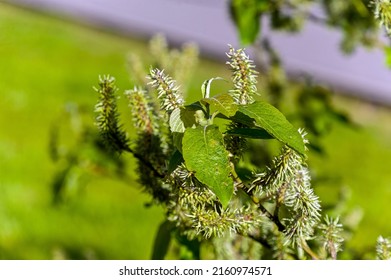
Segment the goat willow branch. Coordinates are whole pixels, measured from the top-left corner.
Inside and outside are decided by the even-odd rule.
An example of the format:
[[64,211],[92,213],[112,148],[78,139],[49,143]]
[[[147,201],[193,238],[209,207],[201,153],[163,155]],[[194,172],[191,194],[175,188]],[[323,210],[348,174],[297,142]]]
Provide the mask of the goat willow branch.
[[[230,46],[228,53],[232,87],[228,93],[213,96],[209,95],[208,87],[215,78],[207,80],[201,88],[200,101],[185,106],[184,92],[169,74],[175,74],[174,68],[152,68],[147,76],[149,82],[124,92],[128,100],[135,131],[131,142],[119,123],[115,81],[113,77],[103,75],[99,82],[99,102],[96,107],[97,117],[96,122],[104,140],[112,150],[119,152],[131,152],[138,161],[137,173],[140,185],[165,209],[167,219],[175,228],[176,234],[189,242],[195,240],[215,247],[215,257],[234,258],[241,257],[287,259],[320,258],[307,242],[316,238],[315,232],[323,232],[322,246],[334,260],[342,242],[338,220],[326,219],[324,226],[319,226],[321,209],[319,200],[311,187],[305,154],[307,142],[304,131],[297,131],[277,109],[266,102],[255,101],[257,77],[255,66],[243,49],[236,50]],[[274,138],[285,144],[280,153],[263,173],[254,173],[260,166],[246,159],[244,152],[250,152],[251,142],[246,143],[247,136],[256,136],[254,139],[267,139]],[[223,124],[213,121],[219,117],[229,121]],[[261,128],[266,131],[260,137]],[[235,130],[237,134],[226,133]]]
[[116,93],[118,89],[115,85],[115,78],[107,75],[99,77],[99,88],[94,89],[99,93],[99,100],[95,108],[95,112],[97,113],[96,124],[103,140],[108,147],[114,151],[120,153],[124,151],[132,153],[135,157],[141,161],[153,171],[153,174],[163,179],[164,175],[158,171],[141,155],[132,150],[129,145],[129,139],[119,123],[119,116],[117,108],[117,98]]

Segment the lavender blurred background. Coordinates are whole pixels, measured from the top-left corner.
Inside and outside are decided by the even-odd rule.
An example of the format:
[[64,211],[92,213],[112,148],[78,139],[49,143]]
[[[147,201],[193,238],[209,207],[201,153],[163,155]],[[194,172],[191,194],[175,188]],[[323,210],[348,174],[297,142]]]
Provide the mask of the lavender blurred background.
[[[175,44],[180,44],[191,41],[198,44],[203,56],[224,59],[228,43],[238,47],[238,39],[235,27],[229,17],[228,0],[8,0],[8,2],[16,3],[31,8],[52,12],[78,20],[95,26],[113,29],[119,32],[137,37],[148,38],[157,33],[164,33],[169,41]],[[385,66],[383,52],[379,50],[370,51],[362,48],[357,49],[352,55],[347,56],[342,54],[339,48],[341,34],[337,31],[312,23],[308,23],[300,34],[271,33],[264,25],[263,32],[270,38],[273,45],[279,52],[288,72],[293,75],[307,73],[320,82],[330,85],[334,88],[345,90],[354,95],[369,101],[386,105],[391,105],[391,70]]]

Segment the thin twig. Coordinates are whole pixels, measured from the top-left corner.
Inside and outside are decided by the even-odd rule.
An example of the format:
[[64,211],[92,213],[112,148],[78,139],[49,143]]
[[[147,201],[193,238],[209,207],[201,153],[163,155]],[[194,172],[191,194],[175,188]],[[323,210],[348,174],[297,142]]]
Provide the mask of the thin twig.
[[279,231],[282,232],[285,230],[285,226],[281,223],[279,219],[270,213],[262,204],[258,204],[258,207],[265,216],[275,223],[278,228]]

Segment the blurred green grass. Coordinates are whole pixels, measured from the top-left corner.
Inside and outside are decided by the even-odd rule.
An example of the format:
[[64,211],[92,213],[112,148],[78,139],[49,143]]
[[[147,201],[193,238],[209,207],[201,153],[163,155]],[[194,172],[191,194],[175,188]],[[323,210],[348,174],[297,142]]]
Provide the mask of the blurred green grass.
[[94,178],[81,196],[75,198],[69,204],[56,208],[51,205],[51,194],[50,185],[55,166],[50,160],[48,151],[49,135],[49,128],[62,112],[67,103],[83,104],[93,111],[97,96],[91,87],[97,84],[99,74],[110,73],[117,78],[118,86],[123,89],[129,87],[125,61],[126,54],[130,51],[143,52],[144,44],[93,31],[58,20],[0,4],[0,94],[1,98],[0,141],[0,259],[49,259],[54,257],[118,259],[142,259],[149,258],[156,227],[163,218],[160,208],[147,209],[142,206],[148,199],[139,189],[135,182],[130,186],[103,178]]
[[365,258],[374,258],[376,240],[379,235],[386,236],[391,236],[391,226],[389,222],[391,217],[391,143],[391,112],[389,108],[381,107],[356,100],[338,96],[335,101],[337,105],[347,111],[359,128],[354,129],[339,125],[335,125],[333,132],[322,140],[327,146],[328,155],[324,158],[318,157],[310,157],[309,166],[314,168],[320,175],[327,174],[336,179],[329,182],[320,183],[317,190],[320,196],[324,198],[331,192],[335,195],[338,191],[334,187],[339,185],[348,190],[347,209],[362,209],[362,220],[352,238],[346,245],[351,251],[353,256],[360,255]]
[[[163,212],[157,207],[145,208],[144,204],[150,199],[140,191],[130,164],[131,183],[127,184],[99,176],[93,177],[83,192],[60,207],[53,207],[50,186],[55,166],[50,160],[48,149],[50,127],[68,104],[82,104],[93,111],[97,97],[92,88],[101,74],[115,75],[120,92],[131,87],[126,66],[126,56],[131,51],[148,58],[145,42],[120,37],[51,17],[0,4],[0,111],[0,259],[92,258],[97,259],[149,259],[155,232],[159,223],[163,220]],[[347,246],[359,255],[368,250],[373,253],[377,235],[391,236],[390,212],[391,191],[391,130],[389,126],[391,115],[389,111],[372,105],[342,97],[335,97],[335,103],[341,108],[350,112],[353,119],[364,128],[357,130],[338,125],[324,141],[328,152],[326,157],[310,156],[310,165],[318,177],[329,175],[337,180],[320,183],[316,187],[322,198],[335,197],[338,192],[337,184],[347,186],[352,193],[347,205],[362,208],[364,215],[357,232]],[[202,59],[190,86],[190,92],[198,92],[200,84],[206,79],[218,76],[227,77],[229,73],[223,64]],[[127,162],[134,162],[128,156]]]

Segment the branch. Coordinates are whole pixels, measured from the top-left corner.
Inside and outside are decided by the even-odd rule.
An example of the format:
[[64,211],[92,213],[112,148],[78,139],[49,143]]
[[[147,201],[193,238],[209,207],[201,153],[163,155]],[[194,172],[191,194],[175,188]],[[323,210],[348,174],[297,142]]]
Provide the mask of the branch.
[[248,234],[248,237],[264,246],[266,248],[271,250],[272,249],[271,245],[267,242],[267,240],[258,236],[258,237],[251,234]]
[[281,223],[278,217],[271,214],[262,204],[258,204],[258,209],[260,209],[263,214],[268,218],[275,223],[278,228],[279,231],[282,232],[285,230],[285,226]]
[[157,170],[152,164],[152,163],[147,160],[141,155],[135,152],[134,150],[127,146],[128,147],[124,148],[124,151],[126,151],[130,153],[137,159],[141,162],[153,172],[155,176],[162,179],[165,178],[165,175]]

